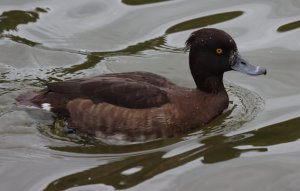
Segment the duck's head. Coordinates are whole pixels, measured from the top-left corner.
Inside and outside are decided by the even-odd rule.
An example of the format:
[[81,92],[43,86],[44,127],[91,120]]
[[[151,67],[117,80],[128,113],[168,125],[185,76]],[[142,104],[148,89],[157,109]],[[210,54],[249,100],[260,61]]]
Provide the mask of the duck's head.
[[198,88],[205,91],[210,92],[217,92],[224,88],[222,80],[224,72],[234,70],[250,75],[257,75],[266,74],[266,69],[259,66],[255,66],[250,64],[240,56],[235,42],[231,36],[225,32],[221,30],[212,28],[205,28],[194,32],[189,37],[186,42],[186,50],[190,50],[189,58],[190,68],[195,81]]

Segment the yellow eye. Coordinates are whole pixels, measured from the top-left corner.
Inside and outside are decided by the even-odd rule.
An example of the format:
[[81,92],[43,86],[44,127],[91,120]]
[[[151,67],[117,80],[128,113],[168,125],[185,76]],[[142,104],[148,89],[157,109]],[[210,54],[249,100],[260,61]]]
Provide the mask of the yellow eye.
[[222,54],[223,53],[223,49],[219,48],[217,48],[216,51],[217,54]]

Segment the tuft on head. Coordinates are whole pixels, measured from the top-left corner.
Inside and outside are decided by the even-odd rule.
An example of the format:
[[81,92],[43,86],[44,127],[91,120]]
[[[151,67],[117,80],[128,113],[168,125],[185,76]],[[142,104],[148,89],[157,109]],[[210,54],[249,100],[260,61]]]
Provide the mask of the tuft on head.
[[205,28],[195,31],[190,35],[185,44],[187,44],[186,45],[184,49],[186,51],[190,50],[191,48],[195,46],[199,46],[208,44],[208,41],[213,40],[222,41],[227,44],[231,44],[235,50],[236,49],[237,49],[234,41],[230,35],[223,31],[218,29],[212,28]]

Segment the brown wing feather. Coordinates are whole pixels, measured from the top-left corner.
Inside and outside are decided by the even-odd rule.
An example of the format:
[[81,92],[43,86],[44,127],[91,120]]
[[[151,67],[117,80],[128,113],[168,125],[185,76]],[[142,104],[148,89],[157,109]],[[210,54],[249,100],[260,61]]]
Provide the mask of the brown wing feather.
[[48,83],[47,86],[48,90],[52,91],[53,92],[64,94],[80,94],[80,83],[86,80],[83,78],[79,79],[75,79],[63,81],[57,82]]
[[102,77],[94,78],[91,80],[85,81],[81,83],[80,90],[82,94],[89,97],[96,103],[105,102],[119,106],[130,108],[143,108],[158,107],[169,102],[169,100],[166,92],[160,88],[146,82],[139,82],[129,79],[124,79],[105,76],[107,77]]
[[123,107],[132,108],[143,108],[158,107],[169,102],[167,94],[162,88],[166,88],[174,85],[165,78],[148,72],[130,72],[126,73],[120,73],[108,74],[91,78],[85,78],[69,80],[59,82],[49,83],[46,89],[42,95],[36,97],[34,101],[36,103],[41,103],[48,102],[61,108],[64,108],[67,102],[76,98],[81,98],[90,99],[95,103],[105,102]]
[[176,85],[164,77],[158,75],[153,73],[147,72],[137,71],[139,72],[133,72],[119,73],[115,73],[102,75],[102,77],[106,76],[109,77],[113,77],[120,78],[125,79],[123,78],[129,79],[140,82],[145,82],[153,85],[156,86],[167,88],[172,86],[176,86]]

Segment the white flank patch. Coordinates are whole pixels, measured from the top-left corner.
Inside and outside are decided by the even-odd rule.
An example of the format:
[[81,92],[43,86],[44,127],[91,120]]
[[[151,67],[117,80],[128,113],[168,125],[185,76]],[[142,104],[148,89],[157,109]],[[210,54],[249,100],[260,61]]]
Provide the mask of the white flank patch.
[[52,107],[51,106],[49,103],[42,103],[41,105],[42,109],[47,110],[45,111],[50,111]]

